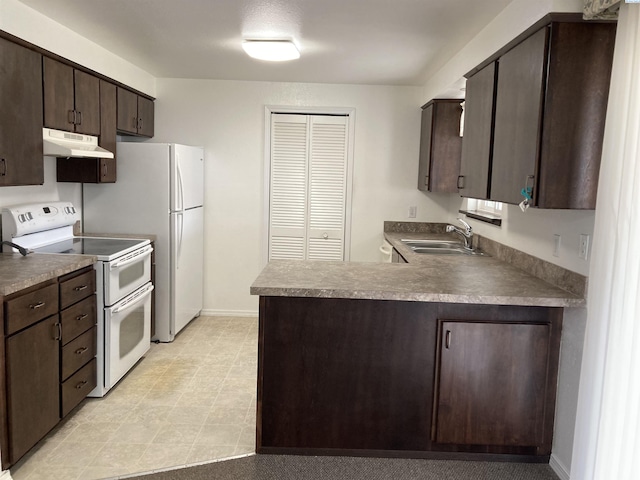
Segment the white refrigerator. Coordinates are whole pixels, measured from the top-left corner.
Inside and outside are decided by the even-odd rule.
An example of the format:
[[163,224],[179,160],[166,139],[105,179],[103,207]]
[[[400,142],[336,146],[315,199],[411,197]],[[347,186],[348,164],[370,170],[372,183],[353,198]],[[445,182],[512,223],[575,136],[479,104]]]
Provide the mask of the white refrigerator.
[[83,231],[88,233],[137,234],[156,234],[155,249],[155,263],[156,319],[154,340],[169,342],[195,317],[199,315],[203,306],[203,265],[204,261],[203,220],[204,174],[203,168],[204,148],[174,144],[117,142],[117,182],[113,184],[83,184]]

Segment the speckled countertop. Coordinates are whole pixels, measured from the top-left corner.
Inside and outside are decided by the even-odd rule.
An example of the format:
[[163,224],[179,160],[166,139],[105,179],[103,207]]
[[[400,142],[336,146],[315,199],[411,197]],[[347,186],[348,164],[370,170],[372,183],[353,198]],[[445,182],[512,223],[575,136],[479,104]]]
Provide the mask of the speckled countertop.
[[577,307],[586,305],[584,298],[557,287],[491,256],[433,255],[417,255],[400,242],[400,238],[458,238],[442,233],[407,233],[384,233],[387,239],[409,263],[405,264],[387,263],[288,261],[272,261],[264,269],[252,285],[250,291],[253,295],[367,299],[507,305],[566,307]]
[[5,296],[53,278],[58,277],[96,263],[96,257],[87,255],[30,254],[24,257],[17,253],[0,253],[0,296]]

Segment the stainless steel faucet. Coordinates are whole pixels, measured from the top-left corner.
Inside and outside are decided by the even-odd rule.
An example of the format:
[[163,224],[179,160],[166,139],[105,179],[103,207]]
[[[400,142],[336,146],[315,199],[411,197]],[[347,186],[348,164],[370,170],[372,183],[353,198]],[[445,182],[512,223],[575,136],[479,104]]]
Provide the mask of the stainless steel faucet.
[[473,233],[472,228],[467,222],[460,218],[456,219],[464,226],[464,230],[453,225],[446,225],[446,232],[451,233],[451,232],[456,233],[462,237],[464,241],[465,248],[472,249],[473,239]]

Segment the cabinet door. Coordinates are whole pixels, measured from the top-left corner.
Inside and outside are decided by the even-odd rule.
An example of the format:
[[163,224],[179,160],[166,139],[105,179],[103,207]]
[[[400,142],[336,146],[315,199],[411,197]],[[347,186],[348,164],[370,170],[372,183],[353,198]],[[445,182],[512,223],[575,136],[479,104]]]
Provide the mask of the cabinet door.
[[434,103],[428,105],[422,110],[421,121],[421,129],[420,144],[419,161],[418,184],[418,189],[422,191],[430,191],[430,180],[431,146],[432,141],[433,119]]
[[489,178],[492,141],[495,77],[497,69],[495,62],[488,65],[469,78],[466,83],[465,113],[460,170],[460,176],[458,184],[460,196],[482,199],[488,199]]
[[137,95],[131,91],[118,87],[117,88],[117,130],[122,132],[135,134],[137,133],[138,117],[138,104]]
[[44,184],[43,164],[42,115],[42,56],[21,46],[0,38],[0,113],[0,182],[0,186]]
[[44,115],[44,127],[68,131],[74,131],[74,112],[75,108],[74,99],[74,68],[47,57],[43,57],[43,64]]
[[56,425],[60,417],[59,362],[59,341],[56,337],[58,316],[54,315],[25,330],[10,337],[6,341],[7,403],[7,412],[9,435],[9,461],[13,464],[20,458]]
[[532,187],[534,198],[536,193],[535,183],[540,147],[540,139],[545,80],[546,76],[546,57],[548,38],[548,27],[545,27],[519,44],[500,58],[496,94],[495,126],[490,198],[497,201],[515,204],[520,203],[524,198],[520,191],[526,186]]
[[138,134],[148,137],[153,137],[154,133],[154,105],[153,101],[143,97],[138,96]]
[[78,70],[74,70],[75,105],[75,109],[77,113],[75,132],[96,136],[100,135],[100,80],[96,77]]
[[458,192],[457,182],[460,171],[461,148],[462,142],[460,135],[460,121],[462,110],[460,104],[461,100],[435,100],[434,105],[434,112],[431,145],[430,188],[431,192],[454,193]]
[[446,444],[515,446],[533,446],[542,444],[544,439],[544,418],[550,326],[542,324],[477,323],[452,321],[441,321],[440,325],[438,381],[434,402],[434,424],[433,441]]
[[616,30],[616,23],[586,23],[552,23],[550,38],[548,76],[545,98],[544,114],[536,206],[546,208],[595,209],[598,179],[602,152],[602,141],[604,130]]

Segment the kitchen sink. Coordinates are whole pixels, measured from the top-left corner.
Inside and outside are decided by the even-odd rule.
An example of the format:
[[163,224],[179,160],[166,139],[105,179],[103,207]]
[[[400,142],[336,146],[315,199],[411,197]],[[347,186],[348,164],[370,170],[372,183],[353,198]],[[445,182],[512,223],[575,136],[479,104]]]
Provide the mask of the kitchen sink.
[[461,242],[452,240],[423,240],[401,239],[404,244],[411,248],[417,247],[440,248],[454,248],[463,247],[463,244]]
[[459,255],[479,255],[486,256],[486,254],[477,250],[472,250],[465,248],[463,244],[457,241],[444,240],[414,239],[401,239],[401,242],[410,248],[414,253],[421,254]]

